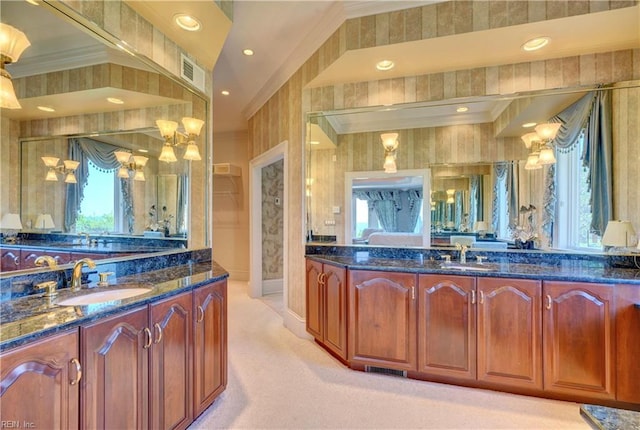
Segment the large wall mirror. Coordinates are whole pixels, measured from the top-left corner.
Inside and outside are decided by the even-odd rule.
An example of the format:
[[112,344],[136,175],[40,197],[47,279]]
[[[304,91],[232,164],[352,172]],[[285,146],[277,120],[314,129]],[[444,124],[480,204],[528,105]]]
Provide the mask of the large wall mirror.
[[[503,96],[491,96],[423,103],[309,113],[307,118],[305,162],[306,172],[307,240],[350,244],[367,245],[360,235],[362,230],[353,214],[353,199],[358,190],[353,179],[368,171],[384,177],[386,155],[381,133],[398,132],[398,145],[394,155],[396,175],[419,169],[428,169],[430,189],[421,199],[429,213],[430,245],[436,246],[442,233],[467,234],[482,228],[481,234],[504,235],[510,220],[498,220],[494,208],[505,202],[499,202],[495,190],[501,187],[511,187],[518,206],[542,218],[546,169],[528,170],[525,166],[530,151],[520,137],[529,131],[522,125],[529,122],[544,123],[574,105],[589,91],[607,91],[611,96],[613,147],[613,214],[616,219],[629,219],[636,223],[640,216],[637,205],[638,191],[625,185],[627,178],[639,177],[640,171],[637,161],[639,153],[633,136],[637,134],[640,93],[640,81],[629,81],[588,88],[569,88]],[[504,171],[510,172],[509,185],[505,185]],[[513,217],[523,216],[516,209]]]
[[[208,247],[208,135],[208,98],[146,59],[114,46],[105,34],[99,35],[90,30],[94,25],[74,16],[73,20],[64,14],[66,6],[60,3],[53,5],[41,2],[36,6],[23,1],[2,3],[1,21],[23,31],[31,44],[17,62],[7,65],[21,109],[2,109],[2,136],[3,154],[10,155],[11,160],[3,160],[3,180],[8,177],[12,187],[2,193],[2,212],[20,212],[24,230],[37,229],[35,222],[39,214],[50,214],[55,225],[47,230],[65,233],[78,233],[94,222],[106,222],[99,232],[142,238],[159,236],[144,234],[150,231],[161,231],[162,237],[185,238],[189,248]],[[64,164],[65,160],[85,160],[73,172],[77,178],[86,177],[83,201],[71,206],[70,201],[79,197],[67,179],[70,171]],[[161,133],[155,120],[166,120],[178,123],[175,131]],[[205,122],[199,131],[189,129],[182,118],[194,118]],[[161,161],[168,146],[173,150],[176,162]],[[194,144],[200,156],[186,157],[188,144]],[[47,166],[43,157],[59,159]]]

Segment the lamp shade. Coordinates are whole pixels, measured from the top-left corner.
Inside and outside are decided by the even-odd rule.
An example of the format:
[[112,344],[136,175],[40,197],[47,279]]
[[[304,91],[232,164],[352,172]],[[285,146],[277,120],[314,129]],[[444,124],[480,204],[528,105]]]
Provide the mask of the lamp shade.
[[162,120],[156,120],[156,124],[160,130],[161,135],[166,138],[171,137],[172,137],[178,126],[178,123],[174,121]]
[[126,151],[114,151],[114,154],[117,160],[120,164],[125,164],[129,162],[131,155],[131,153]]
[[134,162],[136,166],[143,167],[145,166],[148,160],[148,158],[143,156],[135,155],[137,156],[133,156]]
[[535,128],[536,133],[539,135],[541,139],[546,140],[550,140],[554,139],[558,131],[562,124],[560,123],[545,123],[541,124],[538,124]]
[[55,157],[51,157],[45,156],[41,158],[46,166],[49,167],[56,167],[58,163],[59,159],[60,158]]
[[186,132],[191,135],[199,135],[202,127],[205,121],[195,118],[185,117],[181,119],[184,126]]
[[73,184],[77,183],[77,179],[75,175],[71,170],[66,176],[64,182]]
[[9,74],[6,70],[2,69],[0,71],[0,107],[8,109],[20,109],[21,106],[16,96],[15,92],[11,78]]
[[6,58],[8,62],[16,62],[26,48],[30,46],[30,42],[23,32],[8,24],[0,23],[0,54]]
[[159,157],[160,162],[161,161],[168,162],[177,162],[177,159],[174,151],[172,147],[168,145],[164,145],[162,149],[162,151]]
[[527,170],[531,170],[538,169],[542,168],[542,165],[538,163],[539,155],[538,153],[530,153],[528,157],[524,168]]
[[185,153],[183,157],[186,160],[199,161],[202,159],[201,158],[197,145],[193,143],[191,143],[187,145],[187,147]]
[[474,230],[477,232],[485,232],[488,230],[488,226],[486,222],[484,221],[476,221],[474,226]]
[[19,214],[13,213],[5,213],[0,221],[0,229],[9,230],[21,230],[22,226]]
[[49,214],[39,214],[36,219],[35,228],[40,229],[51,229],[55,228],[55,224],[54,223],[51,215]]
[[77,168],[80,163],[79,161],[71,160],[64,160],[64,165],[65,169],[72,171],[76,170]]
[[521,137],[527,149],[531,148],[533,143],[533,142],[541,140],[536,132],[531,132],[521,136]]
[[547,146],[541,149],[538,158],[537,164],[540,165],[552,164],[556,163],[556,160],[553,149]]
[[601,244],[605,246],[626,247],[632,244],[636,234],[634,229],[630,221],[612,220],[608,222],[608,223],[602,238]]
[[381,136],[382,144],[386,151],[392,151],[396,149],[398,145],[397,136],[398,138],[398,133],[382,133]]

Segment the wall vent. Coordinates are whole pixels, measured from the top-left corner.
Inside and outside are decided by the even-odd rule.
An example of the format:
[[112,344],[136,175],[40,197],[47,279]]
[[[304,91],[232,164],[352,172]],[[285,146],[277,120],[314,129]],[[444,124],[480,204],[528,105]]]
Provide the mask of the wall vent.
[[199,89],[203,92],[205,91],[205,74],[204,69],[198,66],[191,60],[183,54],[181,54],[181,77]]
[[214,175],[223,176],[241,176],[241,167],[228,163],[217,163],[213,165],[214,169]]
[[365,366],[365,372],[372,373],[376,373],[389,375],[403,377],[407,378],[407,372],[405,371],[393,369],[379,367],[371,366]]

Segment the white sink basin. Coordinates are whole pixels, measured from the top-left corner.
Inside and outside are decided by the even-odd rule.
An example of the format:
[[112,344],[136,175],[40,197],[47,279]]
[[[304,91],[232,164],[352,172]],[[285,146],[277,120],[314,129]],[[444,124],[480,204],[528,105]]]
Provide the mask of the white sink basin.
[[92,293],[87,294],[70,298],[58,302],[55,304],[62,306],[82,306],[120,300],[137,296],[150,292],[151,288],[128,288],[126,289],[117,289]]

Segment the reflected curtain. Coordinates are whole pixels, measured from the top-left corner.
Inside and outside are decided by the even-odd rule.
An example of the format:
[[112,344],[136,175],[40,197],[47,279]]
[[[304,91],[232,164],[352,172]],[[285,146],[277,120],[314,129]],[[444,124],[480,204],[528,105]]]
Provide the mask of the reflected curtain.
[[483,220],[483,208],[482,187],[483,187],[481,175],[472,175],[470,178],[470,196],[469,221],[469,228],[472,229],[478,220]]
[[409,231],[414,232],[416,228],[417,222],[419,218],[420,212],[422,205],[423,194],[421,190],[408,190],[409,214]]
[[557,196],[556,191],[556,167],[554,163],[547,168],[545,179],[545,188],[543,202],[542,231],[547,238],[549,247],[553,246],[553,233],[555,218]]
[[499,224],[499,215],[500,217],[498,198],[500,190],[500,182],[506,179],[507,173],[507,167],[509,163],[494,163],[494,178],[492,198],[492,229],[494,232],[498,232]]
[[178,175],[177,180],[177,188],[178,192],[177,201],[176,228],[177,234],[186,234],[187,230],[187,219],[188,207],[187,209],[188,201],[187,197],[188,195],[188,179],[187,175]]
[[74,138],[68,140],[69,159],[80,162],[75,172],[77,183],[73,184],[66,184],[65,218],[64,223],[65,231],[69,232],[75,230],[75,226],[79,209],[84,196],[84,188],[87,183],[89,175],[88,166],[88,159],[81,147],[80,139]]
[[595,96],[585,133],[583,160],[583,165],[589,168],[588,184],[591,192],[590,201],[592,216],[590,229],[592,233],[602,236],[608,222],[612,217],[612,155],[613,149],[611,99],[609,91],[599,91]]
[[514,231],[516,226],[518,223],[519,210],[518,193],[519,188],[518,179],[518,167],[516,163],[508,163],[506,175],[507,193],[507,209],[510,233]]
[[359,190],[352,193],[356,198],[367,201],[369,208],[374,210],[383,229],[387,232],[397,232],[397,211],[401,209],[401,205],[398,192],[394,191],[365,191]]

